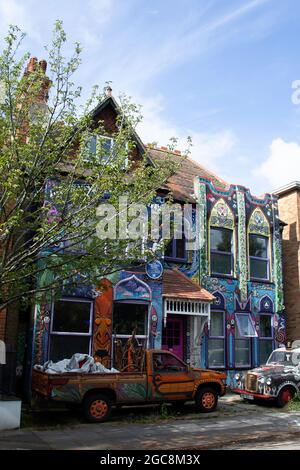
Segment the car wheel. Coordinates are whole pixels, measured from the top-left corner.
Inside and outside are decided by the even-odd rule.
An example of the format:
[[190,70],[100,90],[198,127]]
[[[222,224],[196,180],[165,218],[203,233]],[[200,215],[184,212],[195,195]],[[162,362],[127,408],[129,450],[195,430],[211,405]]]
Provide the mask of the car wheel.
[[292,389],[288,387],[285,387],[280,391],[276,401],[278,407],[282,408],[285,406],[293,399],[294,393]]
[[197,408],[200,412],[210,412],[214,411],[217,405],[218,401],[218,395],[216,391],[212,388],[210,387],[203,387],[198,391],[195,399],[195,403]]
[[90,422],[103,422],[109,419],[111,412],[112,408],[112,404],[107,396],[103,394],[97,393],[98,394],[88,395],[84,401],[83,407],[84,413],[85,418]]

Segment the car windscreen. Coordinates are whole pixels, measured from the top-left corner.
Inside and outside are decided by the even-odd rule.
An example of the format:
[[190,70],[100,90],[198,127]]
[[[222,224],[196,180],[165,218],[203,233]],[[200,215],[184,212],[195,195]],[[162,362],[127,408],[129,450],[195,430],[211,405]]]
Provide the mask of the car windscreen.
[[282,365],[295,367],[295,366],[299,365],[300,361],[300,354],[299,352],[287,351],[273,351],[269,358],[267,362],[267,364],[280,364]]

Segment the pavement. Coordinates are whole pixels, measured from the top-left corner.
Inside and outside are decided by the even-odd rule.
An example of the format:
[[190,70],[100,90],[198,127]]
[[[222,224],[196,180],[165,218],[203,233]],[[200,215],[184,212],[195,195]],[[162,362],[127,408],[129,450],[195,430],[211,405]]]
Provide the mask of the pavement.
[[106,423],[92,424],[84,423],[78,416],[70,414],[72,421],[61,424],[59,413],[53,411],[53,417],[57,417],[57,424],[43,422],[43,426],[38,425],[22,428],[18,430],[0,432],[0,449],[22,449],[123,450],[129,450],[142,449],[147,450],[170,449],[175,450],[218,449],[266,449],[273,445],[278,446],[272,448],[281,448],[282,442],[289,448],[300,448],[300,411],[281,411],[271,406],[261,406],[245,404],[238,397],[229,395],[220,400],[218,410],[209,414],[197,414],[192,404],[186,406],[184,413],[163,418],[149,408],[128,408],[115,411],[112,420]]

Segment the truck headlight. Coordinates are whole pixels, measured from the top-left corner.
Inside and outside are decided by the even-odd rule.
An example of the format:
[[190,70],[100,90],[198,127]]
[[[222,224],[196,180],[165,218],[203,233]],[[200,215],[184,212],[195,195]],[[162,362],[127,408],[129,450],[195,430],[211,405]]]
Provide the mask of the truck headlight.
[[267,378],[266,383],[269,387],[270,386],[272,382],[272,379],[271,378]]
[[235,380],[238,381],[241,379],[241,375],[238,373],[236,374],[235,375]]
[[258,379],[258,382],[262,384],[266,383],[265,382],[265,378],[263,377],[262,377]]

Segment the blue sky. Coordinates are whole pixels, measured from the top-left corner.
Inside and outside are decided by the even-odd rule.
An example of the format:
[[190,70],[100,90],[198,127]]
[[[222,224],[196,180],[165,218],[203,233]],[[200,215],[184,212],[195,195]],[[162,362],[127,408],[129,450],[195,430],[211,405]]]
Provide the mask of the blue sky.
[[191,135],[194,143],[192,157],[228,181],[248,186],[254,194],[261,194],[300,178],[300,104],[296,105],[291,100],[293,80],[300,79],[300,2],[295,0],[51,0],[44,2],[33,0],[0,0],[0,29],[3,37],[9,23],[18,24],[28,33],[24,47],[40,59],[45,56],[44,45],[49,41],[54,21],[62,18],[70,42],[79,41],[83,45],[82,66],[76,77],[78,83],[83,85],[87,94],[94,83],[101,85],[111,79],[114,97],[121,91],[131,95],[133,100],[143,106],[144,119],[138,131],[145,143],[155,141],[164,146],[170,137],[179,137],[179,147],[185,148],[185,136]]

